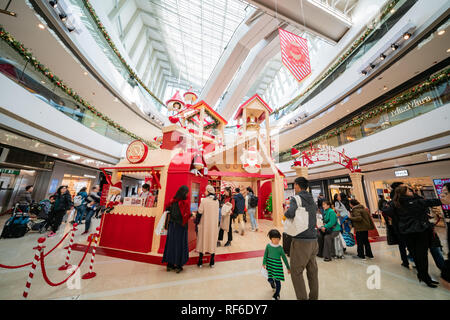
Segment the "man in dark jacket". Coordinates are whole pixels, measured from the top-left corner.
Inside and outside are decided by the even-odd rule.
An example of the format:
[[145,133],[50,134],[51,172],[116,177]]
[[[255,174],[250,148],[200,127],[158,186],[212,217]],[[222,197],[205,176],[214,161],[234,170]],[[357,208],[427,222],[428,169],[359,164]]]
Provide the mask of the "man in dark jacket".
[[33,201],[31,195],[33,191],[33,186],[31,185],[29,185],[23,190],[19,192],[17,200],[19,204],[19,209],[23,212],[29,212],[30,205],[31,205]]
[[[296,203],[295,197],[291,197],[289,209],[285,213],[286,219],[294,219],[298,206],[304,207],[308,213],[308,229],[297,235],[292,238],[290,251],[291,277],[296,294],[297,299],[302,300],[317,300],[319,288],[318,277],[318,270],[316,260],[316,256],[318,253],[318,246],[316,224],[316,215],[318,208],[311,194],[306,191],[308,187],[308,180],[303,177],[297,177],[294,182],[294,190],[301,200],[301,204]],[[303,272],[306,267],[309,287],[310,291],[308,296],[305,285],[303,276]]]
[[245,199],[241,193],[239,188],[234,189],[236,193],[233,197],[235,201],[235,206],[234,213],[236,216],[235,221],[236,225],[236,229],[235,232],[240,232],[242,236],[243,235],[244,235],[245,226],[244,221],[245,203]]
[[324,196],[321,192],[318,197],[317,204],[319,210],[323,215],[324,211],[322,205],[324,200]]
[[387,202],[381,210],[383,216],[386,222],[386,226],[390,229],[388,232],[391,231],[393,236],[395,237],[397,241],[402,262],[402,266],[409,269],[409,264],[408,255],[406,249],[407,249],[406,242],[403,235],[400,234],[398,223],[399,225],[399,218],[395,206],[392,201],[394,197],[395,191],[396,188],[403,185],[403,182],[395,182],[390,185],[391,189],[390,196],[391,201]]

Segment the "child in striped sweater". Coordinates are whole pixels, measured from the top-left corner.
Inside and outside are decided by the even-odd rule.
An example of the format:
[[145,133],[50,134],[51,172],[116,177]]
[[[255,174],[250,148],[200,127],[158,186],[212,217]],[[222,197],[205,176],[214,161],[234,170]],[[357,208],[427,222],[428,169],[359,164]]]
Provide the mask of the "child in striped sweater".
[[269,231],[268,235],[272,243],[267,244],[263,260],[263,267],[267,270],[268,276],[268,281],[274,291],[273,300],[280,300],[281,281],[284,281],[284,275],[282,261],[283,260],[288,270],[289,275],[290,273],[290,267],[282,246],[279,243],[281,239],[281,235],[279,231],[275,229]]

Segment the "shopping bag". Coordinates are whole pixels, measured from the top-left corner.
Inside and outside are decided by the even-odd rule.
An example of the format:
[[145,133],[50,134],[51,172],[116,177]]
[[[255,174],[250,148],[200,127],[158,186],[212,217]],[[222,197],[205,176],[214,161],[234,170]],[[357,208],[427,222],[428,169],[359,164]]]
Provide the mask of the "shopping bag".
[[262,267],[260,273],[261,271],[262,276],[265,276],[263,277],[268,278],[268,273],[266,268]]
[[168,211],[164,211],[160,219],[156,228],[156,234],[161,236],[162,235],[167,235],[167,231],[165,228],[165,222],[167,217]]

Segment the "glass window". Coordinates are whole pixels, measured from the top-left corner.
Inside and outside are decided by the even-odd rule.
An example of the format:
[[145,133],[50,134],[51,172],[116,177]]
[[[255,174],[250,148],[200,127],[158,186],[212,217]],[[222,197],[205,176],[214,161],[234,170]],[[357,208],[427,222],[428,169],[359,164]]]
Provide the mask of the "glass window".
[[367,120],[363,122],[362,127],[364,136],[368,136],[375,133],[380,131],[383,130],[389,126],[389,119],[387,115],[388,114],[383,113],[383,114]]
[[362,134],[361,127],[359,126],[349,127],[346,131],[345,130],[342,134],[341,140],[344,144],[349,143],[350,143],[361,138],[362,138]]
[[327,139],[327,145],[335,147],[339,146],[339,143],[338,136],[334,136]]

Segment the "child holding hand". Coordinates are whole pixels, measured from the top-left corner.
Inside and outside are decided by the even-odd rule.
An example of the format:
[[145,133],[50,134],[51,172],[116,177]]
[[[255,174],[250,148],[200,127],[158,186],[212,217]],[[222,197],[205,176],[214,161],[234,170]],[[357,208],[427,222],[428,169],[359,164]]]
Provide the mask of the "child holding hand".
[[273,300],[280,300],[281,281],[284,281],[284,275],[282,261],[283,260],[288,270],[289,275],[290,273],[290,267],[287,258],[281,245],[280,246],[281,235],[279,231],[275,229],[269,231],[268,235],[271,241],[266,247],[263,260],[263,267],[267,270],[268,276],[268,281],[274,291]]

